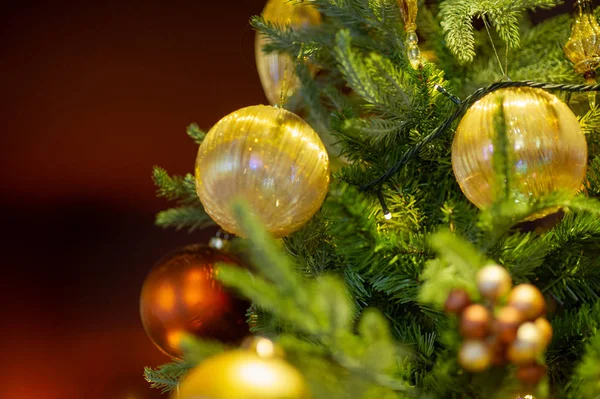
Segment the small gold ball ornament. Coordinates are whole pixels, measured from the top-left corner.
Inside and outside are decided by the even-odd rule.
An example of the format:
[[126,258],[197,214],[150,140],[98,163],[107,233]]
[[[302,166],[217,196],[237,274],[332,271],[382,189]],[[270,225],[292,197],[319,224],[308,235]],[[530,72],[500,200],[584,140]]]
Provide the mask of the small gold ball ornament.
[[491,314],[485,307],[479,304],[473,304],[464,309],[461,316],[460,327],[460,332],[463,337],[473,339],[480,338],[484,338],[488,333],[491,321]]
[[499,341],[506,344],[513,342],[517,336],[517,331],[524,319],[522,312],[515,308],[510,306],[506,306],[500,309],[494,321],[494,327],[493,329]]
[[205,360],[196,367],[184,378],[174,399],[279,399],[283,398],[294,399],[307,399],[311,397],[304,378],[300,372],[283,359],[278,357],[271,341],[259,337],[259,341],[254,348],[232,350],[211,357]]
[[196,190],[201,202],[209,216],[224,230],[239,236],[243,234],[231,211],[232,200],[244,199],[248,204],[252,212],[260,218],[269,232],[279,239],[297,230],[307,223],[321,207],[327,192],[330,178],[328,154],[323,143],[315,131],[297,115],[280,108],[259,105],[243,108],[228,115],[219,121],[207,134],[199,148],[195,168]]
[[[259,77],[266,96],[271,105],[279,104],[283,96],[285,98],[292,95],[300,86],[299,81],[295,73],[295,66],[294,61],[289,55],[274,52],[267,54],[263,53],[263,48],[269,40],[257,32],[255,40],[255,56]],[[293,1],[285,0],[269,0],[263,11],[264,20],[280,25],[288,25],[294,29],[320,24],[321,16],[317,9],[309,4],[299,4]]]
[[463,342],[459,352],[458,359],[460,366],[469,372],[480,372],[485,370],[491,365],[492,359],[492,351],[489,345],[487,345],[483,340],[467,340]]
[[495,300],[502,297],[508,293],[512,286],[512,279],[506,268],[498,265],[488,265],[480,270],[477,274],[477,283],[478,289],[482,296],[490,300]]
[[508,304],[517,309],[523,313],[525,320],[534,320],[544,314],[546,307],[544,297],[537,287],[530,284],[520,284],[514,288],[509,295]]
[[[520,87],[501,89],[488,94],[469,108],[457,128],[452,147],[452,164],[455,176],[462,190],[468,199],[479,208],[486,209],[496,200],[498,191],[493,163],[497,134],[495,118],[498,113],[503,112],[508,143],[507,162],[513,177],[510,189],[516,201],[523,202],[557,191],[566,191],[575,195],[579,190],[585,175],[587,164],[587,144],[577,119],[569,107],[555,96],[540,89]],[[532,218],[542,217],[555,211],[550,209],[533,216]]]

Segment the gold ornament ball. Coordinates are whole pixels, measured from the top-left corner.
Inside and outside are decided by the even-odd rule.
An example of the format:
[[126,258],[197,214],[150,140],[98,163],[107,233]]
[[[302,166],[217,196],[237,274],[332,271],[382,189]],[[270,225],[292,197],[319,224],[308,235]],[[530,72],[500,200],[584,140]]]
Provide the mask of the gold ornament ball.
[[460,332],[463,337],[472,339],[479,338],[484,338],[488,333],[491,321],[491,316],[489,311],[483,306],[479,304],[473,304],[464,309],[461,316],[460,327]]
[[481,372],[488,368],[492,361],[492,351],[489,345],[487,345],[483,340],[465,340],[462,345],[459,352],[458,360],[461,367],[470,372]]
[[542,317],[539,318],[534,321],[536,328],[540,331],[540,333],[543,339],[543,346],[546,347],[549,345],[552,339],[553,334],[553,330],[551,325],[548,320]]
[[299,399],[307,399],[311,397],[304,378],[300,372],[284,360],[275,356],[261,356],[260,352],[256,352],[246,349],[238,349],[225,352],[211,357],[205,360],[196,367],[184,378],[179,387],[178,393],[173,399]]
[[477,274],[477,283],[478,289],[482,296],[490,300],[495,300],[504,296],[509,292],[512,286],[512,279],[506,268],[498,265],[490,265],[481,269]]
[[494,321],[494,333],[496,334],[499,341],[506,344],[513,342],[517,336],[517,331],[524,319],[522,312],[515,308],[510,306],[507,306],[500,309]]
[[535,361],[539,353],[538,348],[536,344],[531,342],[521,341],[517,339],[510,344],[508,351],[507,357],[513,364],[518,365],[524,365],[532,363]]
[[519,310],[523,313],[525,320],[534,320],[544,314],[546,307],[544,297],[537,287],[530,284],[522,284],[514,287],[509,295],[508,304],[513,307]]
[[[569,192],[574,196],[579,190],[585,175],[587,164],[587,144],[577,119],[569,107],[555,96],[540,89],[523,87],[500,89],[485,96],[469,108],[457,128],[452,147],[452,164],[455,176],[462,190],[468,199],[478,207],[484,209],[490,206],[497,197],[496,175],[493,165],[493,161],[498,133],[494,119],[499,113],[503,113],[508,143],[507,163],[513,176],[511,192],[515,197],[515,201],[525,202],[559,190]],[[555,211],[555,209],[549,209],[533,216],[532,218],[542,217]]]
[[259,105],[240,109],[224,117],[208,132],[199,148],[195,170],[196,187],[197,193],[208,215],[224,230],[239,236],[243,234],[232,213],[231,205],[234,200],[245,200],[254,214],[260,218],[269,232],[279,239],[297,230],[307,223],[321,207],[327,192],[330,178],[328,154],[323,143],[315,131],[297,115],[280,108]]
[[[266,96],[271,105],[279,104],[283,93],[284,98],[293,95],[300,85],[299,81],[295,74],[295,62],[289,55],[274,52],[267,54],[263,53],[263,48],[269,40],[257,32],[255,39],[255,56],[259,77]],[[285,0],[269,0],[263,11],[264,20],[283,26],[288,25],[294,29],[320,24],[321,16],[317,9],[309,4],[299,4],[293,1]]]

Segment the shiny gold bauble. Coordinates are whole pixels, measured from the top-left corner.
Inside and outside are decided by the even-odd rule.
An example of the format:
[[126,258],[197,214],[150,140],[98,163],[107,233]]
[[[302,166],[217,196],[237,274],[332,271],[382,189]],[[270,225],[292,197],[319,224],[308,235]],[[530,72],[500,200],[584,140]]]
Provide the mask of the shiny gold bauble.
[[506,344],[513,342],[517,336],[517,331],[519,327],[524,320],[524,316],[522,312],[515,308],[510,306],[506,306],[500,309],[494,321],[494,325],[493,330],[496,335],[498,340],[503,343]]
[[482,296],[490,300],[495,300],[504,296],[509,292],[512,286],[512,279],[506,268],[498,265],[488,265],[480,270],[477,274],[477,283],[478,289]]
[[570,37],[564,48],[565,55],[573,62],[576,73],[588,74],[596,69],[600,66],[600,27],[593,12],[592,5],[592,0],[576,0],[574,20]]
[[525,320],[534,320],[545,313],[546,306],[544,298],[538,288],[530,284],[522,284],[517,286],[510,292],[508,301],[509,305],[517,309],[523,313]]
[[487,308],[479,304],[474,304],[465,308],[461,315],[460,328],[460,332],[463,337],[473,339],[480,338],[484,338],[487,334],[489,330],[491,321],[491,315]]
[[[452,147],[452,164],[455,176],[462,190],[468,199],[479,208],[487,208],[497,199],[499,192],[493,161],[498,132],[495,121],[499,112],[503,113],[508,144],[507,163],[513,178],[510,184],[511,194],[516,202],[525,202],[559,190],[569,192],[575,195],[579,190],[585,175],[587,163],[587,143],[576,117],[566,104],[553,95],[540,89],[523,87],[501,89],[488,94],[469,108],[457,128]],[[556,210],[550,209],[534,216],[542,217]]]
[[198,337],[217,340],[228,343],[240,343],[250,330],[246,322],[246,311],[250,307],[250,303],[235,296],[214,279],[216,263],[240,264],[238,260],[218,250],[199,245],[193,245],[175,251],[157,263],[148,275],[143,285],[140,302],[141,319],[146,332],[154,344],[164,353],[173,357],[181,357],[180,340],[184,334],[190,334]]
[[553,330],[551,325],[548,320],[542,317],[539,318],[534,321],[536,328],[540,331],[543,341],[543,346],[546,347],[549,345],[552,339],[553,334]]
[[[258,73],[263,88],[267,98],[272,105],[279,104],[282,96],[285,98],[292,95],[299,87],[299,81],[295,74],[295,62],[289,55],[274,52],[266,54],[262,51],[269,39],[257,32],[255,39],[255,55]],[[317,9],[309,4],[299,4],[293,1],[285,0],[269,0],[263,11],[263,17],[268,21],[280,25],[288,25],[293,29],[320,24],[321,16]]]
[[244,236],[232,213],[231,205],[234,200],[245,200],[254,214],[260,218],[268,231],[278,238],[285,236],[297,230],[307,223],[320,208],[326,195],[330,178],[328,155],[323,143],[315,131],[305,122],[293,113],[280,108],[259,105],[243,108],[228,115],[219,121],[207,134],[199,148],[195,171],[197,193],[208,215],[227,232]]
[[283,359],[275,355],[265,346],[264,350],[237,349],[222,353],[206,359],[190,372],[183,380],[174,399],[307,399],[311,397],[305,381],[301,373]]
[[508,349],[507,357],[513,364],[518,365],[524,365],[533,363],[537,358],[539,354],[539,349],[535,343],[525,341],[521,341],[517,339],[511,343]]
[[461,367],[470,372],[482,372],[490,366],[492,361],[492,351],[490,346],[481,340],[465,340],[462,345],[459,352],[458,360]]

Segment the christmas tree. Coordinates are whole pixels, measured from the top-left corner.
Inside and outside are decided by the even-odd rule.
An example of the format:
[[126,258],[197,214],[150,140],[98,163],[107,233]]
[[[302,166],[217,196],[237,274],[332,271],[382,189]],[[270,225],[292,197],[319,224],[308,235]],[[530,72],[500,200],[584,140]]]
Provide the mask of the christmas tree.
[[[163,259],[149,275],[142,294],[142,317],[149,336],[175,361],[144,373],[147,381],[177,398],[518,398],[600,398],[600,109],[596,105],[595,69],[600,65],[600,29],[589,0],[576,0],[573,13],[541,18],[535,11],[560,5],[557,0],[309,0],[303,1],[269,0],[262,15],[250,19],[257,32],[257,66],[270,106],[249,106],[226,116],[206,133],[193,124],[187,132],[200,147],[194,173],[175,177],[158,167],[153,171],[159,194],[177,203],[157,216],[158,226],[197,229],[217,224],[223,231],[210,245],[183,249]],[[226,243],[225,232],[237,235]]]

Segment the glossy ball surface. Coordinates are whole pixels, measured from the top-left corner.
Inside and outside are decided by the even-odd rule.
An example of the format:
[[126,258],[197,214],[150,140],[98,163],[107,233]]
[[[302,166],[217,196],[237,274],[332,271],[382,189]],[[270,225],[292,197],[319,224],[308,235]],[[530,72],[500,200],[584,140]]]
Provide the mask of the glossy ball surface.
[[494,333],[496,334],[499,341],[505,344],[513,342],[517,336],[517,330],[524,320],[524,316],[521,311],[511,306],[507,306],[500,309],[494,321]]
[[504,296],[509,292],[512,286],[512,279],[506,268],[498,265],[489,265],[481,269],[477,274],[477,283],[478,289],[482,296],[490,300],[495,300]]
[[[267,54],[263,53],[263,48],[269,40],[257,32],[255,39],[255,55],[257,68],[260,80],[266,96],[272,106],[280,103],[282,94],[284,98],[293,95],[300,85],[299,81],[295,73],[295,61],[289,55],[275,52]],[[269,0],[263,11],[263,17],[268,21],[281,26],[288,25],[294,29],[320,24],[321,16],[317,9],[311,5],[299,3],[287,0]]]
[[180,384],[176,399],[278,399],[282,398],[295,399],[306,399],[311,397],[304,379],[300,372],[284,360],[277,357],[262,357],[250,350],[240,349],[222,353],[206,359],[190,372]]
[[491,365],[492,359],[492,351],[489,345],[487,345],[484,341],[478,340],[465,340],[463,343],[459,351],[458,360],[460,365],[466,370],[472,372],[480,372],[485,370]]
[[[523,87],[500,89],[485,96],[469,108],[457,128],[452,147],[452,164],[455,176],[463,192],[470,201],[478,207],[483,209],[488,207],[497,199],[496,175],[493,165],[493,155],[496,150],[496,140],[498,133],[494,119],[501,111],[504,117],[508,143],[508,166],[513,177],[510,189],[515,201],[525,202],[559,190],[569,192],[575,195],[579,190],[585,175],[587,164],[587,142],[576,117],[567,105],[555,96],[543,90]],[[555,211],[550,209],[533,216],[542,217]]]
[[253,213],[261,219],[267,230],[277,238],[285,236],[299,229],[311,219],[321,206],[327,193],[330,177],[328,155],[323,143],[317,134],[309,125],[296,115],[283,109],[259,105],[241,109],[230,114],[219,121],[207,134],[199,148],[195,171],[197,193],[208,215],[226,232],[244,236],[231,211],[232,200],[245,200]]
[[538,288],[530,284],[520,284],[512,289],[509,295],[508,304],[522,312],[525,320],[534,320],[544,314],[546,306],[544,297]]
[[214,279],[215,267],[217,263],[240,264],[237,260],[217,250],[204,246],[196,245],[186,247],[176,251],[161,260],[149,273],[143,285],[140,302],[141,319],[145,330],[152,342],[163,352],[172,357],[181,357],[179,341],[183,333],[191,334],[198,337],[217,340],[228,343],[239,343],[250,332],[246,320],[246,311],[250,307],[250,303],[235,296]]
[[460,332],[463,337],[473,339],[480,338],[484,338],[487,334],[489,330],[491,321],[491,315],[487,308],[479,304],[473,304],[464,309],[461,316],[460,327]]

